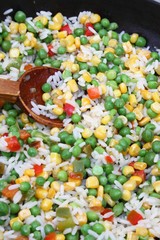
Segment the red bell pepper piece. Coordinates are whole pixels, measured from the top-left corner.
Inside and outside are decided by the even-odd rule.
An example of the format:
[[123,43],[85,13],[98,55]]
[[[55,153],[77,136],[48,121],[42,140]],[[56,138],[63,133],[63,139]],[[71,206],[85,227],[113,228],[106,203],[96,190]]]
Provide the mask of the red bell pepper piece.
[[43,165],[39,165],[35,164],[33,167],[35,172],[35,176],[36,176],[40,175],[43,171]]
[[56,240],[56,233],[54,232],[47,234],[44,239],[45,240]]
[[52,51],[53,47],[52,44],[50,44],[46,47],[48,47],[48,56],[50,57],[54,56],[54,52]]
[[67,35],[72,34],[72,30],[71,30],[69,25],[67,24],[63,26],[62,26],[60,30],[61,31],[67,31]]
[[6,187],[2,190],[2,195],[7,198],[11,200],[13,200],[14,195],[17,193],[18,189],[19,188],[13,189],[11,189],[10,191],[9,186],[12,186],[10,185]]
[[109,156],[105,156],[105,159],[107,163],[113,164],[114,163],[113,159]]
[[87,88],[87,92],[91,100],[92,99],[96,99],[100,98],[100,93],[98,87],[92,87],[88,89]]
[[63,108],[66,113],[69,117],[72,116],[73,113],[75,108],[74,106],[68,103],[65,103],[64,106],[64,108]]
[[[110,213],[113,211],[111,209],[107,208],[105,208],[101,213],[101,215],[105,215],[106,213]],[[103,220],[107,220],[111,222],[113,222],[114,216],[114,215],[109,216],[111,217],[103,217]]]
[[136,225],[139,221],[143,219],[143,216],[135,211],[136,210],[131,210],[133,211],[130,211],[127,217],[127,219],[132,225]]
[[91,31],[90,30],[89,28],[93,28],[94,30],[94,27],[92,23],[86,23],[85,28],[85,35],[88,36],[92,36],[95,34]]
[[21,146],[16,136],[11,136],[13,137],[9,137],[5,138],[6,143],[7,141],[8,146],[7,147],[11,152],[15,152],[19,150],[20,150]]
[[128,166],[132,166],[134,169],[134,163],[136,162],[132,162],[128,164]]
[[143,182],[145,181],[146,177],[146,172],[145,174],[144,170],[136,170],[133,175],[133,176],[137,176],[141,177]]
[[83,174],[81,173],[70,172],[69,174],[69,178],[77,180],[82,180],[83,178]]
[[32,135],[30,133],[25,130],[20,130],[20,139],[25,140],[26,140]]

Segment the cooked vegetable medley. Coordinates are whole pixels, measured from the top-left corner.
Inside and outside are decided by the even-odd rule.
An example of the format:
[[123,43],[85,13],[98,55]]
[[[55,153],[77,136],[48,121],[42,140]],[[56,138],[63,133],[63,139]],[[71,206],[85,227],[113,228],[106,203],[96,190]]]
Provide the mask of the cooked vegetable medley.
[[42,86],[44,106],[32,102],[33,110],[38,114],[44,114],[51,118],[57,118],[63,121],[63,129],[46,127],[36,122],[16,105],[1,102],[2,107],[0,115],[0,239],[9,240],[96,240],[149,240],[160,239],[160,107],[160,57],[159,52],[150,50],[144,37],[136,33],[117,32],[118,27],[117,23],[112,22],[96,13],[86,12],[81,12],[78,17],[68,18],[59,13],[53,16],[50,12],[40,11],[35,18],[27,17],[24,12],[18,10],[13,17],[7,16],[5,20],[0,23],[0,77],[9,78],[16,81],[23,72],[35,66],[45,65],[60,69]]

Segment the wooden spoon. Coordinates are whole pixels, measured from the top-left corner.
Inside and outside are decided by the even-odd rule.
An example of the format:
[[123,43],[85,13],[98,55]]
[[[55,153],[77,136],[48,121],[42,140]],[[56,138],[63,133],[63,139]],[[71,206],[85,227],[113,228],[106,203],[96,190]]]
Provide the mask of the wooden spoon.
[[0,79],[0,100],[4,102],[13,102],[11,103],[19,102],[28,113],[38,122],[44,125],[46,125],[52,127],[62,127],[63,125],[62,121],[61,121],[57,119],[51,119],[45,116],[36,114],[30,109],[32,108],[31,101],[34,101],[35,103],[44,105],[44,103],[42,99],[42,95],[43,93],[41,88],[44,83],[45,83],[49,76],[53,75],[59,69],[55,69],[50,67],[34,67],[24,73],[19,79],[19,80],[15,82],[10,80]]

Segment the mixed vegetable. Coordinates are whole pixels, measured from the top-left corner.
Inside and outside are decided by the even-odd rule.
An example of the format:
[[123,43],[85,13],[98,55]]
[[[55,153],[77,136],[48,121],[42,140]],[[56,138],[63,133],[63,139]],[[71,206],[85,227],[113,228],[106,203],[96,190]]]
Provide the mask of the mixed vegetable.
[[60,84],[54,85],[55,75],[42,86],[43,93],[42,98],[49,114],[63,121],[64,125],[63,129],[45,127],[37,123],[16,106],[9,103],[3,104],[0,117],[0,239],[27,240],[31,239],[42,240],[85,240],[104,239],[151,240],[160,238],[159,222],[160,188],[160,130],[159,126],[160,116],[160,56],[158,52],[150,50],[146,45],[146,39],[136,33],[131,34],[117,32],[118,24],[91,12],[81,12],[77,18],[66,18],[60,12],[53,16],[48,12],[40,12],[36,18],[27,18],[25,12],[19,11],[14,15],[13,21],[9,16],[7,21],[1,22],[0,47],[0,73],[5,75],[9,74],[14,80],[25,71],[35,66],[46,65],[61,69]]

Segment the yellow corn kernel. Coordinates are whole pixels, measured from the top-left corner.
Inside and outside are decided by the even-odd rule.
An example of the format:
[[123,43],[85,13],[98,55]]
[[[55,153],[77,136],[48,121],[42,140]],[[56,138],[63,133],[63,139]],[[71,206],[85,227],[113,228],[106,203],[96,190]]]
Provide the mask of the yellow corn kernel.
[[62,162],[61,155],[55,152],[52,152],[50,155],[50,161],[56,163],[56,165],[60,164]]
[[68,35],[65,40],[67,46],[70,46],[74,44],[75,40],[73,35]]
[[131,105],[127,103],[126,105],[125,103],[125,107],[128,111],[132,112],[134,108],[133,109],[133,105],[132,107]]
[[70,91],[66,91],[63,95],[63,98],[66,102],[66,100],[70,100],[71,99],[73,95]]
[[127,239],[125,240],[138,240],[140,238],[135,234],[137,233],[132,232],[128,232],[127,235]]
[[83,53],[81,52],[77,54],[76,59],[81,62],[88,62],[89,61],[89,57]]
[[50,30],[60,30],[62,25],[60,23],[54,22],[49,22],[48,27]]
[[5,54],[2,52],[0,52],[0,61],[1,61],[5,58]]
[[34,22],[40,21],[44,26],[47,25],[48,21],[47,17],[43,16],[38,16],[34,18]]
[[20,34],[25,34],[27,32],[27,28],[26,24],[22,23],[20,23],[19,26],[18,30]]
[[71,68],[71,72],[74,73],[79,71],[79,65],[77,64],[72,64]]
[[131,166],[124,166],[122,171],[123,175],[128,176],[134,173],[135,171],[133,167]]
[[103,224],[106,230],[110,230],[108,231],[112,230],[112,222],[111,222],[107,220],[103,221]]
[[70,91],[74,93],[78,91],[79,89],[77,83],[74,79],[72,79],[68,81],[67,84],[67,85],[70,89]]
[[131,106],[135,107],[137,104],[137,100],[135,95],[134,94],[130,94],[129,97],[129,102]]
[[115,53],[115,49],[111,47],[106,47],[104,51],[104,54],[109,53],[107,52]]
[[137,40],[139,36],[137,33],[133,33],[130,38],[130,42],[134,44]]
[[91,14],[90,18],[90,22],[93,24],[94,24],[101,21],[101,18],[99,14]]
[[157,117],[153,118],[154,121],[159,122],[160,122],[160,113]]
[[80,44],[80,39],[81,38],[77,37],[75,39],[75,44],[76,48],[80,48],[81,42]]
[[81,24],[85,24],[89,17],[88,15],[82,15],[79,20],[79,21]]
[[111,116],[109,115],[104,116],[101,120],[101,123],[105,125],[109,123],[111,120]]
[[103,198],[104,191],[104,187],[100,185],[97,190],[98,190],[97,193],[97,197]]
[[19,29],[19,24],[16,22],[14,22],[12,21],[9,26],[10,30],[10,33],[13,34],[17,34]]
[[133,112],[135,113],[136,117],[136,118],[138,121],[142,120],[143,116],[142,112],[138,107],[134,109]]
[[102,206],[102,201],[94,197],[94,198],[90,200],[92,201],[89,201],[89,208],[101,208]]
[[30,216],[31,216],[31,211],[30,210],[26,208],[27,209],[22,209],[18,214],[19,219],[22,221],[26,219]]
[[43,101],[45,102],[50,99],[50,94],[48,93],[43,93],[42,96]]
[[115,204],[115,203],[109,195],[110,194],[105,193],[103,197],[105,201],[106,201],[109,206],[113,207]]
[[74,182],[65,182],[64,185],[64,191],[67,191],[65,192],[70,191],[71,191],[75,190],[76,186],[76,183]]
[[146,143],[143,145],[143,148],[147,150],[151,149],[152,146],[150,142]]
[[50,135],[52,136],[56,134],[54,133],[58,133],[60,131],[59,128],[55,127],[54,127],[50,130]]
[[158,66],[155,70],[158,75],[160,75],[160,64],[158,64]]
[[91,176],[87,178],[86,183],[86,187],[89,188],[98,188],[99,186],[99,181],[97,177],[95,176]]
[[147,164],[144,162],[135,162],[134,164],[134,168],[138,170],[145,170],[147,168]]
[[100,36],[97,34],[98,35],[91,36],[89,40],[90,45],[91,44],[95,43],[99,43],[101,40]]
[[35,194],[36,198],[41,199],[43,199],[47,197],[48,191],[45,189],[39,187],[38,189],[37,187]]
[[135,181],[137,185],[141,184],[142,182],[142,178],[138,176],[131,176],[130,179],[131,181]]
[[137,49],[137,52],[136,50],[137,54],[139,54],[146,57],[148,60],[151,56],[151,52],[148,50],[141,49]]
[[134,157],[138,156],[140,149],[139,145],[136,143],[135,143],[131,145],[129,149],[129,154]]
[[71,163],[70,165],[66,165],[62,167],[62,170],[64,170],[68,172],[69,173],[73,172],[73,165]]
[[118,145],[118,141],[115,139],[111,139],[110,143],[109,144],[110,147],[114,147],[117,143]]
[[127,92],[127,87],[125,83],[120,83],[119,86],[121,93],[123,94]]
[[30,182],[30,177],[25,175],[26,176],[20,176],[22,177],[18,178],[15,180],[16,184],[19,184],[23,182]]
[[3,115],[0,115],[0,123],[2,123],[3,119],[4,121],[6,117],[4,116],[6,115],[1,114]]
[[9,52],[9,57],[12,58],[18,58],[20,54],[19,48],[11,48]]
[[53,169],[52,171],[52,175],[54,178],[57,177],[58,173],[59,173],[60,169]]
[[148,100],[152,99],[152,93],[147,90],[143,89],[145,90],[141,90],[141,94],[143,98],[143,99]]
[[67,36],[67,31],[62,31],[57,33],[57,37],[60,39],[68,37]]
[[94,132],[95,137],[99,139],[104,140],[105,139],[107,135],[105,126],[101,125],[99,127],[98,126]]
[[53,18],[53,22],[54,22],[58,23],[62,25],[63,21],[63,16],[59,11]]
[[51,93],[52,96],[59,96],[63,94],[62,90],[58,89],[53,89]]
[[76,45],[74,44],[70,45],[72,46],[67,46],[67,51],[68,53],[72,53],[72,52],[76,51]]
[[75,216],[78,221],[79,225],[80,226],[81,226],[87,223],[87,215],[84,211],[83,213],[77,213]]
[[118,41],[115,39],[110,39],[108,43],[108,46],[114,48],[117,46]]
[[91,102],[89,98],[85,97],[83,98],[82,99],[82,107],[89,105],[90,105]]
[[56,234],[56,240],[65,240],[65,235],[63,234]]
[[57,193],[60,189],[60,183],[56,181],[53,181],[51,184],[51,188],[53,188]]
[[54,114],[58,116],[62,114],[64,110],[63,109],[63,108],[56,106],[58,107],[55,107],[52,111]]
[[121,91],[118,89],[117,89],[113,91],[115,97],[118,98],[121,96]]
[[46,179],[49,177],[49,173],[47,171],[44,171],[38,175]]
[[[12,218],[10,221],[10,225],[12,228],[13,223],[18,222],[20,222],[22,225],[22,222],[19,217],[14,217],[16,218]],[[0,237],[0,239],[1,239],[1,238]],[[3,239],[2,238],[2,240],[3,240]]]
[[82,137],[85,138],[87,138],[91,136],[92,134],[92,130],[91,132],[90,128],[85,128],[82,133]]
[[159,104],[160,100],[160,96],[158,92],[154,92],[153,94],[152,92],[152,98],[154,102],[158,102]]
[[154,137],[153,141],[157,141],[156,140],[160,141],[160,136],[154,136]]
[[86,72],[82,74],[83,79],[87,82],[88,82],[88,83],[92,81],[92,78],[89,72]]
[[93,66],[98,66],[101,61],[99,57],[95,55],[94,55],[90,61],[91,62]]
[[123,189],[126,190],[132,191],[135,190],[136,186],[137,187],[136,181],[133,181],[129,180],[123,184]]
[[44,199],[43,199],[40,205],[41,209],[46,212],[50,211],[52,208],[53,203],[51,199],[46,198]]
[[34,36],[30,42],[30,46],[32,47],[36,47],[37,45],[37,40]]
[[47,197],[52,199],[55,195],[55,190],[53,188],[49,188],[48,192]]
[[63,129],[70,134],[72,134],[74,127],[74,125],[73,124],[69,124]]
[[31,177],[35,176],[35,172],[34,169],[26,169],[24,173],[24,175],[26,175],[30,177]]
[[152,183],[152,185],[154,189],[157,193],[160,193],[160,180],[158,181],[154,181],[156,182]]
[[160,176],[160,169],[157,169],[159,168],[155,166],[151,171],[151,175],[156,176]]
[[131,53],[133,48],[131,43],[128,41],[126,43],[125,41],[122,45],[125,52],[126,53]]
[[80,186],[82,181],[79,179],[75,179],[68,177],[68,182],[74,182],[76,186]]
[[143,117],[141,121],[139,121],[138,125],[141,126],[145,126],[149,121],[150,123],[151,118],[150,120],[150,117],[144,117],[144,119]]
[[30,42],[29,39],[25,39],[25,41],[23,43],[25,47],[29,47],[30,46]]
[[158,114],[160,114],[160,103],[156,102],[155,102],[151,104],[151,110]]
[[151,206],[148,202],[144,202],[142,205],[142,207],[146,209],[150,209],[151,207]]
[[129,201],[131,198],[131,191],[127,190],[123,190],[122,195],[122,199],[125,201]]
[[106,80],[106,75],[104,73],[100,72],[98,72],[96,76],[97,79],[101,82],[107,81]]

